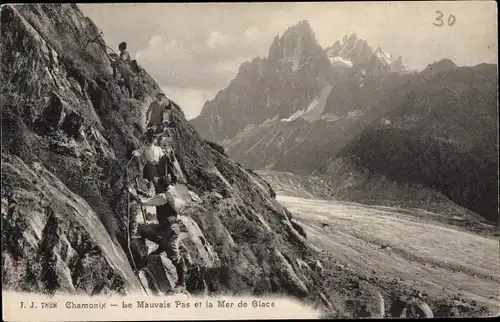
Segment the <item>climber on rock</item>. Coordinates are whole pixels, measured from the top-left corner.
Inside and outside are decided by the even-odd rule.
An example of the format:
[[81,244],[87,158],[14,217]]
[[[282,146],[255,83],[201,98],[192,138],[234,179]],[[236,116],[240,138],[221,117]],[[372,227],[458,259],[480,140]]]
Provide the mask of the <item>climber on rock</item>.
[[117,60],[117,64],[115,64],[111,67],[113,67],[113,76],[116,80],[117,76],[117,72],[116,74],[117,66],[119,63],[129,64],[131,60],[130,55],[127,50],[127,46],[126,42],[121,42],[118,47],[120,53],[118,58]]
[[156,100],[151,103],[146,113],[146,127],[153,130],[155,132],[163,132],[164,128],[169,128],[172,124],[172,104],[170,100],[162,93],[158,93],[156,96]]
[[116,59],[111,62],[111,65],[113,69],[113,78],[118,80],[117,71],[118,70],[124,81],[124,84],[131,97],[134,97],[134,93],[133,89],[135,77],[136,75],[133,70],[131,64],[131,60],[130,55],[127,50],[127,46],[126,42],[119,43],[119,49],[120,53],[117,58],[115,54]]
[[136,200],[140,204],[146,206],[155,206],[158,223],[139,225],[138,232],[141,237],[158,244],[158,248],[149,255],[159,255],[164,251],[176,269],[178,279],[173,291],[181,291],[185,290],[185,283],[184,279],[185,271],[185,263],[179,249],[180,235],[180,222],[176,208],[176,201],[170,192],[170,187],[168,181],[164,176],[154,182],[156,196],[149,198],[140,197],[131,190],[130,191],[132,199]]
[[169,146],[161,147],[156,144],[156,135],[151,131],[146,132],[146,141],[144,146],[132,152],[134,157],[143,157],[146,163],[142,169],[142,165],[141,165],[143,177],[150,182],[154,181],[156,175],[159,174],[160,176],[165,175],[168,177],[170,182],[177,182],[176,177],[173,171],[173,163],[172,165],[173,152]]

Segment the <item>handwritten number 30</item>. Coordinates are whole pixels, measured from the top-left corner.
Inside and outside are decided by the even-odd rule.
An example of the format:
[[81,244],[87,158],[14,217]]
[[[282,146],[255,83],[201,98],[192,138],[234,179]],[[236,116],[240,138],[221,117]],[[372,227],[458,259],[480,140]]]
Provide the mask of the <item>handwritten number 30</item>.
[[[444,25],[445,24],[442,18],[444,16],[442,12],[440,11],[436,11],[436,14],[438,14],[438,17],[435,18],[436,22],[432,23],[436,26],[440,27]],[[456,17],[454,15],[450,14],[448,17],[448,26],[452,26],[454,25],[456,21]]]

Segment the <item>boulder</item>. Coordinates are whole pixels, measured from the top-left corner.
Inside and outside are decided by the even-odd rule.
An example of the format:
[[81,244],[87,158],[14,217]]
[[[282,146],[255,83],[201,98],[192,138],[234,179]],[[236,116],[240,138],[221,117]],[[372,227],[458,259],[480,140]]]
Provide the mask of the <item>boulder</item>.
[[422,299],[416,297],[408,296],[400,296],[394,300],[392,304],[390,310],[391,317],[408,318],[433,318],[434,315],[428,304]]

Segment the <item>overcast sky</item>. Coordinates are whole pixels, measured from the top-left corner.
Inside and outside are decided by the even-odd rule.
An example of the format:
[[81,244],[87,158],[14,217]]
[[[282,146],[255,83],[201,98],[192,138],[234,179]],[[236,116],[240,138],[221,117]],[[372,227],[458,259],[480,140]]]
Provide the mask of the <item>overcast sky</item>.
[[[234,77],[241,63],[259,56],[266,56],[273,37],[302,20],[308,20],[320,44],[326,48],[347,34],[356,33],[358,37],[366,40],[374,49],[379,46],[396,57],[401,55],[405,64],[412,69],[422,70],[428,64],[444,58],[449,58],[459,65],[474,65],[484,62],[497,63],[498,44],[496,3],[492,1],[436,2],[405,2],[299,3],[225,3],[79,4],[82,10],[103,32],[108,46],[115,48],[122,41],[126,41],[131,55],[154,77],[166,94],[180,104],[189,118],[198,115],[205,101],[227,86]],[[434,26],[437,10],[441,11],[445,25],[441,27]],[[450,27],[446,23],[450,13],[457,17],[454,25]]]

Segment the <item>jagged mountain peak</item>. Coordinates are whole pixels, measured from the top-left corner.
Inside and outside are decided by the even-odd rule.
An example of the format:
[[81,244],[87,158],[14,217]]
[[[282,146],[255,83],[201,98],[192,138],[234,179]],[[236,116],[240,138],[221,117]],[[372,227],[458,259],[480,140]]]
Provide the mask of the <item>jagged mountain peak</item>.
[[356,33],[350,33],[343,36],[342,40],[343,43],[350,42],[354,42],[358,40],[358,37]]
[[246,63],[241,66],[238,73],[227,88],[219,92],[213,100],[206,102],[199,116],[191,121],[199,130],[209,138],[219,142],[229,139],[252,124],[256,125],[274,119],[286,119],[308,109],[312,99],[321,94],[332,75],[332,68],[324,49],[318,42],[308,22],[304,20],[286,29],[282,36],[276,35],[272,42],[266,59],[254,60],[250,64]]
[[373,51],[369,44],[364,40],[358,37],[354,32],[343,37],[341,41],[336,41],[332,46],[327,48],[326,52],[329,58],[333,65],[338,65],[339,62],[344,65],[351,67],[354,65],[357,65],[370,60],[373,54]]
[[294,70],[298,68],[300,64],[304,63],[308,59],[317,57],[323,49],[317,40],[308,20],[302,20],[295,25],[287,28],[281,37],[278,35],[274,38],[269,51],[268,58],[272,61],[284,61],[292,64]]
[[293,35],[314,35],[314,33],[311,27],[309,22],[306,20],[302,20],[297,23],[297,24],[286,29],[284,33],[283,32],[283,37],[285,37]]
[[374,53],[378,53],[387,55],[388,57],[392,58],[392,55],[391,54],[384,51],[381,47],[377,47],[374,52]]
[[337,41],[331,46],[326,48],[326,52],[333,66],[340,66],[348,67],[359,66],[363,69],[369,72],[374,72],[378,74],[392,71],[390,72],[404,73],[407,69],[402,62],[402,56],[395,60],[391,54],[379,47],[377,47],[374,51],[367,41],[361,38],[355,33],[351,33],[344,36],[341,41]]
[[397,56],[399,57],[390,64],[390,68],[391,72],[393,72],[401,74],[406,73],[410,71],[408,67],[403,64],[403,60],[402,56]]
[[299,38],[303,38],[312,40],[316,44],[319,46],[319,44],[316,39],[314,32],[310,24],[307,20],[302,20],[296,24],[287,28],[280,37],[279,33],[273,38],[273,43],[277,42],[281,44],[286,42],[295,41]]
[[350,47],[355,46],[358,44],[369,46],[367,42],[363,39],[359,37],[358,36],[356,33],[349,33],[351,34],[346,34],[342,39],[341,41],[337,41],[341,46],[342,47]]
[[384,62],[389,65],[392,63],[393,63],[393,58],[391,54],[384,51],[381,47],[377,47],[375,51],[374,52],[375,55]]

